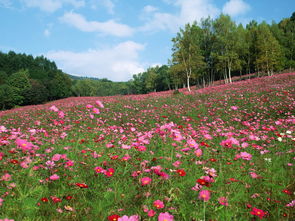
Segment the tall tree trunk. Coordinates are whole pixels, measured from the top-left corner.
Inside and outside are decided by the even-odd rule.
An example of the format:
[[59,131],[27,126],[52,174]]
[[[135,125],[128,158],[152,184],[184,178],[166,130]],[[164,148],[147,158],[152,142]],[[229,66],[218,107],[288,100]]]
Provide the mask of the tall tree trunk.
[[231,65],[229,65],[228,70],[229,83],[232,83],[231,72]]

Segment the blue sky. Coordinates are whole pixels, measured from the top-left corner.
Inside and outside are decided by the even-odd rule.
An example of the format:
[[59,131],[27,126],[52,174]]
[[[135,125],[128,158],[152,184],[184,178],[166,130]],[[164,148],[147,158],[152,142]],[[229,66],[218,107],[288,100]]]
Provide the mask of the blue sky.
[[210,17],[215,18],[221,13],[229,14],[236,22],[245,24],[254,19],[260,22],[264,20],[270,23],[274,20],[278,22],[283,18],[290,17],[295,9],[295,0],[289,0],[157,0],[0,0],[0,51],[5,52],[12,50],[18,53],[30,54],[34,56],[43,55],[56,62],[57,66],[65,72],[77,76],[85,76],[101,78],[107,78],[114,81],[126,81],[132,78],[132,75],[144,71],[150,66],[166,64],[171,55],[171,41],[181,26],[189,22],[198,21],[203,17]]

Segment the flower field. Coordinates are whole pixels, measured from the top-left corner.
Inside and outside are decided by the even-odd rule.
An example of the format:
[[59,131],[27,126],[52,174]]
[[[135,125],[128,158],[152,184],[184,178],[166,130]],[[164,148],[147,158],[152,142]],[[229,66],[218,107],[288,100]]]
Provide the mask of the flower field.
[[188,220],[294,220],[295,193],[294,153],[295,127],[295,73],[289,73],[206,88],[189,93],[183,90],[178,95],[170,91],[145,95],[70,98],[53,102],[43,105],[31,106],[0,112],[0,220],[109,220],[116,221],[157,220],[161,221]]

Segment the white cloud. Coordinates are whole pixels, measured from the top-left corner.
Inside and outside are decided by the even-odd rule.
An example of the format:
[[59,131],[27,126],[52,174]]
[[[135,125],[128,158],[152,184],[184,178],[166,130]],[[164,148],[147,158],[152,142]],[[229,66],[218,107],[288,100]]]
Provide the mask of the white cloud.
[[206,18],[209,16],[212,18],[216,17],[220,12],[220,11],[216,6],[212,4],[210,0],[178,0],[174,1],[166,0],[162,0],[165,2],[179,8],[179,12],[176,14],[167,13],[155,11],[151,17],[147,18],[146,24],[139,29],[146,31],[165,30],[169,30],[175,32],[179,30],[179,27],[187,23],[190,23],[194,21],[200,21],[201,18]]
[[50,30],[49,29],[45,29],[43,33],[45,37],[49,37],[51,34]]
[[46,57],[55,61],[59,67],[65,72],[71,74],[79,76],[85,76],[101,78],[107,78],[114,81],[126,81],[132,78],[133,74],[136,74],[144,71],[144,67],[139,63],[139,51],[144,50],[144,45],[131,41],[127,41],[119,44],[113,47],[106,49],[90,49],[86,51],[82,52],[62,51],[52,51],[47,53]]
[[105,8],[109,14],[114,14],[114,11],[115,5],[112,0],[90,0],[89,5],[90,3],[91,8],[95,10],[99,7],[101,6]]
[[179,16],[182,23],[183,24],[190,22],[196,21],[200,21],[203,18],[207,18],[208,16],[213,17],[217,17],[220,12],[220,11],[216,6],[212,4],[210,0],[177,0],[175,4],[180,7],[180,16]]
[[12,6],[12,4],[11,0],[0,0],[0,7],[9,8],[13,7]]
[[131,36],[133,33],[133,29],[127,25],[118,23],[113,20],[109,20],[105,22],[92,21],[88,21],[81,15],[77,13],[72,12],[68,12],[63,15],[60,19],[61,22],[65,23],[85,32],[96,32],[104,34],[122,37],[125,36]]
[[250,6],[245,2],[242,0],[229,0],[224,6],[222,11],[223,11],[224,14],[227,14],[231,16],[235,16],[239,15],[244,14],[250,10]]
[[38,8],[43,11],[50,12],[54,12],[59,9],[63,7],[66,3],[67,4],[71,5],[77,8],[82,7],[86,4],[85,3],[84,0],[22,0],[27,7],[34,7]]
[[146,13],[150,13],[154,12],[158,10],[159,9],[155,7],[150,5],[146,5],[143,9],[143,12]]

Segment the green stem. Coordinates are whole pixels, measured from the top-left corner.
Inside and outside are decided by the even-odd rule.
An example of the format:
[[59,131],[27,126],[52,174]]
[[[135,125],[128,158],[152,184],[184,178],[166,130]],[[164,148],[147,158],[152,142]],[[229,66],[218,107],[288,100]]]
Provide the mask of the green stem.
[[204,220],[205,221],[206,219],[206,214],[205,213],[206,209],[206,205],[204,200],[203,206],[204,204],[203,210],[203,214],[204,218],[203,216]]

